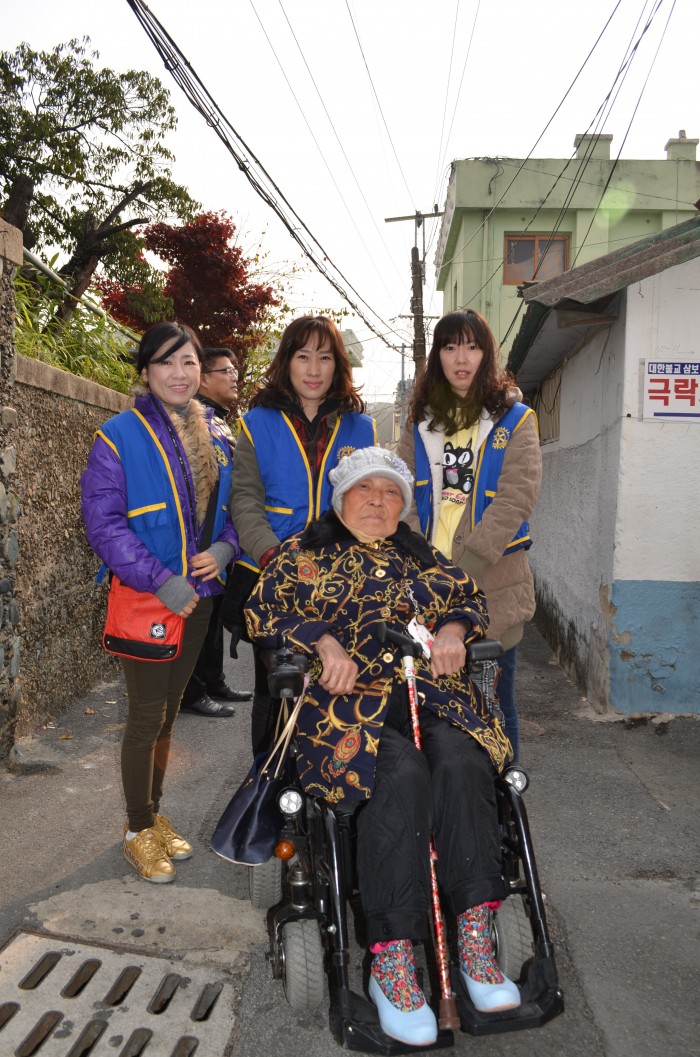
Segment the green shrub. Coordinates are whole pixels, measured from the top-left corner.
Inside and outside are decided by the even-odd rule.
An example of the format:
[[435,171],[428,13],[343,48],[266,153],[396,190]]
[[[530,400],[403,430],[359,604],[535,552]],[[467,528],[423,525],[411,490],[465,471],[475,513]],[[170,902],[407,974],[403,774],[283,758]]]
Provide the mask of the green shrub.
[[17,352],[94,381],[128,395],[137,379],[131,355],[138,343],[139,337],[119,328],[112,322],[79,305],[67,325],[54,323],[56,309],[63,296],[62,290],[46,277],[37,273],[30,278],[18,271],[15,281],[16,315],[15,347]]

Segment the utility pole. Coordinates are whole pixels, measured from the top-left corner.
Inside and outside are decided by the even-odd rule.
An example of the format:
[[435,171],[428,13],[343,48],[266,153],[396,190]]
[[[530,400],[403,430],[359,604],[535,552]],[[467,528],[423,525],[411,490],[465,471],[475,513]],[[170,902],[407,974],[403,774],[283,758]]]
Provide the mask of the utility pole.
[[[413,357],[416,379],[425,367],[426,351],[422,289],[425,282],[425,236],[424,219],[442,216],[443,212],[435,205],[432,212],[424,213],[417,210],[413,215],[385,218],[385,222],[393,222],[414,220],[415,232],[414,246],[411,252],[411,287],[412,293],[410,305],[414,323]],[[419,253],[418,240],[418,230],[422,229],[422,258]]]

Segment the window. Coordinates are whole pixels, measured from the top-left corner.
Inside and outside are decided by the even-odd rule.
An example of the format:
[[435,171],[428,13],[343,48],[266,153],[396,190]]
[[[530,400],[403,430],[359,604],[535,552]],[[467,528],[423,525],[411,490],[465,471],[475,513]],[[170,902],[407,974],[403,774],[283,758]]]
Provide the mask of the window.
[[514,234],[505,236],[504,269],[504,283],[514,285],[535,279],[544,280],[558,275],[567,270],[569,254],[569,236],[544,234],[535,235]]

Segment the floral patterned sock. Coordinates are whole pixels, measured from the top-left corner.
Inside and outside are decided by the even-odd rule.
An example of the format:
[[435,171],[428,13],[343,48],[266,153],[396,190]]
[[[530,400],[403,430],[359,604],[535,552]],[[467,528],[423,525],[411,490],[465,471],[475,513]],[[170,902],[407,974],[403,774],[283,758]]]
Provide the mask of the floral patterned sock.
[[410,940],[397,940],[384,945],[382,950],[375,954],[372,962],[371,973],[386,997],[396,1008],[403,1012],[408,1012],[420,1008],[425,1002],[425,997],[417,982],[415,957]]
[[497,965],[489,933],[489,904],[484,904],[467,910],[458,916],[458,948],[462,967],[470,978],[480,983],[491,984],[502,984],[505,978]]

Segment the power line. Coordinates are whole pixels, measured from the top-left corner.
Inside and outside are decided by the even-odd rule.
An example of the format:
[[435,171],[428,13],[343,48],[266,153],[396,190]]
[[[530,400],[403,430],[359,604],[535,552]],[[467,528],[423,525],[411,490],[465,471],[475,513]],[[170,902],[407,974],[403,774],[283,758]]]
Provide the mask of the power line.
[[269,45],[287,85],[328,173],[349,218],[367,255],[376,271],[380,281],[384,282],[382,275],[376,267],[371,253],[365,242],[352,213],[338,184],[306,115],[274,46],[256,9],[253,0],[249,0],[251,8]]
[[365,67],[370,84],[393,152],[398,167],[410,200],[415,200],[408,186],[406,178],[393,141],[377,92],[370,72],[369,67],[354,19],[349,4],[348,0],[345,0],[346,5],[350,19]]
[[[642,17],[641,13],[636,23],[619,69],[611,87],[586,130],[586,136],[595,122],[596,126],[593,137],[587,142],[581,163],[561,206],[543,253],[533,275],[533,279],[537,277],[541,265],[562,223],[594,152],[595,146],[599,140],[600,132],[613,108],[628,74],[640,43],[650,26],[663,1],[657,0],[657,4],[639,37],[634,39]],[[609,185],[618,163],[622,147],[627,137],[627,133],[608,176],[603,193]],[[602,200],[602,194],[594,213],[594,220]],[[613,92],[619,80],[619,85],[613,98]],[[552,193],[557,180],[546,197]],[[562,176],[568,166],[568,161],[561,174]],[[544,204],[544,201],[536,212],[535,217]],[[528,230],[534,220],[534,216],[528,225]],[[583,242],[577,253],[577,260],[582,247]],[[591,231],[592,221],[587,233]]]
[[399,271],[393,256],[386,243],[372,211],[346,152],[313,74],[281,0],[277,0],[279,4],[312,83],[332,129],[338,144],[359,192],[375,230],[399,278],[401,278]]
[[623,0],[618,0],[613,10],[571,83],[526,157],[521,163],[509,184],[502,193],[480,225],[461,248],[456,251],[449,260],[442,262],[442,266],[452,263],[459,255],[474,239],[483,228],[485,223],[493,214],[498,206],[515,182],[520,172],[529,160],[540,141],[543,137],[578,80],[611,22]]
[[[578,249],[572,267],[574,266],[592,229],[594,221],[616,169],[625,143],[635,117],[662,43],[677,0],[673,0],[670,13],[658,44],[624,136],[620,148],[614,161],[600,195],[590,223]],[[625,56],[611,88],[598,111],[596,116],[601,115],[599,125],[604,121],[606,115],[601,113],[609,101],[616,83],[622,77],[623,82],[627,75],[642,40],[649,29],[664,0],[657,0],[656,5],[653,9],[640,35],[633,44],[628,45],[628,52]],[[575,190],[577,184],[573,183],[569,193],[567,202],[561,208],[555,227],[545,248],[545,254],[561,224],[566,210]],[[524,304],[522,299],[505,334],[501,340],[501,345],[506,341],[522,311]],[[581,166],[580,171],[587,165],[593,150],[593,140],[587,146],[585,158],[585,164]],[[619,94],[622,83],[608,109],[609,114]],[[633,36],[639,24],[641,17],[636,24]],[[534,274],[539,270],[539,262]]]
[[[517,168],[519,172],[533,172],[543,176],[553,176],[557,182],[577,180],[581,186],[599,187],[599,181],[588,181],[584,179],[578,179],[576,175],[572,176],[566,176],[565,171],[573,157],[573,155],[563,170],[558,174],[546,170],[518,164],[516,160],[503,157],[498,158],[499,164],[504,167]],[[677,198],[671,198],[665,195],[658,195],[647,192],[636,191],[636,196],[641,199],[662,203],[666,205],[676,206],[680,205],[694,208],[694,203],[681,201]]]
[[[615,86],[622,76],[623,83],[629,71],[632,60],[643,37],[648,30],[663,0],[657,0],[657,5],[639,37],[635,42],[634,37],[641,20],[641,16],[637,21],[621,64],[612,85],[589,125],[584,135],[587,135],[596,120],[599,127],[609,114],[619,93],[620,87],[611,104],[610,102]],[[587,144],[576,174],[572,180],[572,185],[566,195],[564,203],[560,208],[555,222],[549,233],[550,237],[546,245],[542,260],[553,241],[554,237],[557,233],[580,180],[592,156],[594,147],[600,135],[597,131]],[[566,163],[540,204],[530,218],[525,228],[520,232],[518,237],[522,238],[529,230],[573,159],[573,155]],[[498,265],[485,282],[471,297],[469,303],[473,302],[478,295],[484,290],[503,267],[503,259]],[[505,335],[501,340],[501,344],[506,340],[522,310],[523,304],[521,301]],[[498,200],[497,206],[512,185],[522,169],[521,165],[504,193]],[[534,274],[540,269],[538,264]],[[607,112],[605,108],[610,103]]]
[[[616,166],[619,161],[621,153],[628,136],[652,71],[675,8],[676,0],[673,1],[669,14],[658,44],[628,125],[615,161],[602,192],[593,217],[579,248],[574,262],[574,266],[592,228],[595,217],[611,181]],[[651,23],[663,0],[659,0],[658,6],[652,14],[645,30]]]
[[436,170],[435,187],[432,200],[437,201],[437,196],[439,188],[439,176],[442,153],[442,149],[447,112],[447,108],[452,67],[455,45],[460,4],[460,0],[457,0],[455,10],[455,17],[452,35],[452,39],[445,92],[439,144],[437,157],[438,161]]
[[[438,173],[444,162],[456,116],[460,96],[470,54],[480,8],[481,0],[477,0],[477,4],[462,71],[449,128],[445,142],[445,150],[442,156],[438,151]],[[437,193],[437,183],[438,177],[436,174],[436,186],[434,200]]]
[[299,215],[250,148],[241,137],[205,87],[187,59],[161,24],[142,0],[126,0],[165,64],[165,66],[191,103],[213,129],[236,161],[239,168],[256,192],[277,215],[302,251],[372,332],[397,352],[398,347],[389,342],[352,299],[336,277],[340,278],[388,332],[394,331],[359,293],[332,261],[330,256]]

